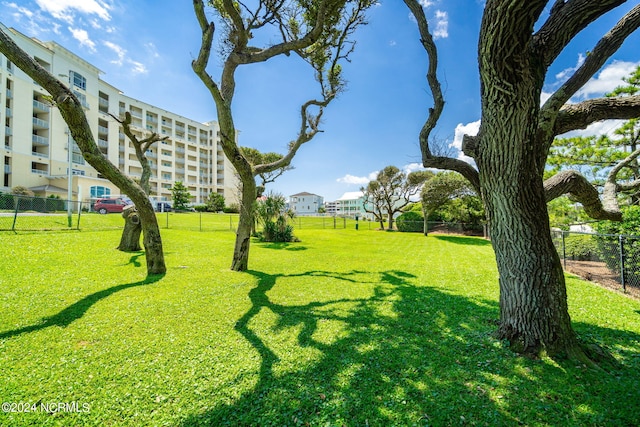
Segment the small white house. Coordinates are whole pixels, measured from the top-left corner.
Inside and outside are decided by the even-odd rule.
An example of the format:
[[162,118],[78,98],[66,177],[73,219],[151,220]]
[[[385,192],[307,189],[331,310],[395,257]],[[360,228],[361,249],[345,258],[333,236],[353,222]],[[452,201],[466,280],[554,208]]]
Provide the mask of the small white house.
[[323,197],[318,195],[306,192],[302,192],[289,196],[289,204],[290,208],[294,211],[296,215],[313,215],[317,214],[319,209],[323,206],[324,202]]

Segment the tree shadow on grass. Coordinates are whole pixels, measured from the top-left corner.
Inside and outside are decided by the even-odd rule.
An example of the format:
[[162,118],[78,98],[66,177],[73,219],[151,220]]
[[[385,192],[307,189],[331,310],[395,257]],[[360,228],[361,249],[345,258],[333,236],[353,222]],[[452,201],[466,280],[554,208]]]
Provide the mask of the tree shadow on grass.
[[145,255],[145,251],[135,251],[133,255],[130,258],[128,263],[126,265],[131,264],[135,267],[140,267],[143,265],[142,264],[139,260],[139,258]]
[[[637,346],[631,346],[623,356],[628,363],[615,375],[588,370],[569,362],[557,364],[518,357],[500,342],[491,337],[499,311],[497,302],[451,295],[430,287],[418,286],[415,276],[404,271],[391,270],[378,272],[378,280],[371,284],[369,273],[314,271],[298,274],[272,274],[250,271],[258,280],[257,286],[249,291],[250,307],[234,326],[259,356],[255,385],[231,403],[223,403],[214,397],[203,412],[191,415],[182,421],[181,426],[294,425],[455,425],[468,423],[482,425],[603,425],[613,422],[618,425],[632,425],[637,412],[627,407],[640,382],[640,361]],[[339,298],[288,306],[272,301],[268,295],[280,280],[310,275],[345,283],[351,286],[369,286],[373,291],[365,298]],[[639,341],[638,334],[580,325],[593,332],[597,340],[612,346]],[[283,346],[280,334],[294,331],[298,346],[316,350],[317,358],[290,361],[291,347]],[[534,389],[535,399],[526,403],[517,389]],[[260,313],[275,321],[269,333],[262,324]],[[340,324],[339,330],[331,331],[329,324]],[[211,388],[211,396],[217,396],[217,386]],[[621,399],[610,396],[609,392],[620,393]],[[575,386],[575,381],[584,382],[585,388]]]
[[44,318],[39,323],[4,332],[0,332],[0,340],[9,338],[23,334],[38,331],[53,326],[66,327],[76,320],[80,319],[92,306],[101,300],[108,297],[117,292],[131,288],[156,283],[164,277],[164,274],[155,275],[149,276],[144,280],[136,282],[118,285],[93,293],[85,297],[69,306],[52,316]]
[[269,243],[259,243],[259,246],[262,248],[280,250],[296,251],[300,251],[307,250],[307,247],[296,243],[280,242],[271,242]]
[[484,239],[480,237],[463,237],[459,236],[439,235],[429,235],[436,239],[451,243],[466,245],[475,246],[490,246],[492,241]]

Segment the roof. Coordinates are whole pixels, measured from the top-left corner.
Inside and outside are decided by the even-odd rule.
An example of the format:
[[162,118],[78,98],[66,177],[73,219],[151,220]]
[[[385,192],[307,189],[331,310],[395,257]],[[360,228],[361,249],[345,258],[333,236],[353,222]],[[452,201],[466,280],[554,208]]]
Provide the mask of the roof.
[[28,188],[32,191],[37,192],[41,192],[41,191],[45,192],[58,193],[67,194],[68,190],[56,186],[50,185],[42,185],[40,186],[32,187]]
[[303,196],[312,196],[321,197],[319,195],[307,192],[302,192],[290,196],[290,197]]
[[347,192],[342,195],[338,200],[356,200],[362,197],[363,197],[364,193],[361,191],[357,191],[355,192]]

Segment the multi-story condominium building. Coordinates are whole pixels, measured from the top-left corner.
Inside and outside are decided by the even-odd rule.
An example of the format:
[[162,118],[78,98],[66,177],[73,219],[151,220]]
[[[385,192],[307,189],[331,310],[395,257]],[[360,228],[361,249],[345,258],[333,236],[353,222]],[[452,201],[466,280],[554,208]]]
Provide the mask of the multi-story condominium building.
[[290,208],[294,211],[296,215],[313,215],[317,214],[319,209],[323,206],[323,197],[318,195],[306,192],[302,192],[289,196],[289,204]]
[[[233,167],[224,154],[219,142],[219,130],[217,122],[200,123],[129,97],[100,78],[100,70],[55,42],[44,42],[26,36],[13,29],[0,25],[5,32],[43,67],[68,85],[85,107],[85,112],[97,145],[105,156],[124,173],[133,178],[141,177],[142,169],[133,146],[124,134],[120,125],[110,114],[123,118],[126,111],[132,115],[132,128],[140,140],[154,132],[161,136],[168,136],[168,140],[155,143],[146,154],[152,166],[151,196],[161,199],[170,199],[174,182],[181,181],[188,189],[194,203],[203,203],[211,192],[223,194],[228,205],[237,202],[237,179]],[[79,149],[71,137],[67,126],[57,109],[51,103],[47,92],[2,55],[0,55],[0,115],[5,123],[0,128],[0,162],[3,166],[0,192],[9,192],[14,186],[26,186],[42,197],[57,194],[65,199],[70,186],[74,199],[86,201],[93,198],[120,194],[119,190],[85,162]]]

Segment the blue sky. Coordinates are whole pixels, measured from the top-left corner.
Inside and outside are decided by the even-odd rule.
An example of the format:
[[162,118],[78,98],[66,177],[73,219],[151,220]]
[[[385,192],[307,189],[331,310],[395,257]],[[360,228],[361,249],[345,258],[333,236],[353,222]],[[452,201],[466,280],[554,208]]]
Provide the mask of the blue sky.
[[[356,50],[350,63],[344,65],[344,74],[349,83],[346,91],[327,108],[322,125],[323,132],[302,147],[293,162],[294,168],[268,187],[285,195],[306,191],[321,195],[328,201],[338,199],[344,192],[357,190],[386,165],[415,170],[421,162],[417,139],[431,103],[425,76],[427,64],[426,56],[420,44],[417,28],[403,2],[384,0],[369,13],[369,24],[358,31]],[[217,119],[214,102],[191,68],[191,62],[199,50],[200,34],[190,1],[112,0],[0,0],[0,20],[7,26],[44,41],[54,40],[104,71],[102,78],[129,96],[201,122]],[[283,152],[297,133],[300,103],[316,93],[311,71],[294,56],[275,59],[263,64],[246,66],[239,70],[234,112],[241,144],[265,151]],[[464,132],[475,132],[479,126],[480,106],[476,46],[484,2],[476,0],[422,0],[432,31],[436,31],[440,58],[440,74],[446,105],[435,136],[449,144],[458,144]],[[598,20],[575,39],[551,68],[544,91],[550,93],[561,84],[595,44],[636,1]],[[634,34],[574,100],[599,96],[622,83],[621,79],[640,64],[640,34]],[[591,127],[587,133],[609,132],[616,124],[602,123]],[[219,74],[218,61],[213,56],[209,70],[215,79]]]

